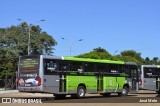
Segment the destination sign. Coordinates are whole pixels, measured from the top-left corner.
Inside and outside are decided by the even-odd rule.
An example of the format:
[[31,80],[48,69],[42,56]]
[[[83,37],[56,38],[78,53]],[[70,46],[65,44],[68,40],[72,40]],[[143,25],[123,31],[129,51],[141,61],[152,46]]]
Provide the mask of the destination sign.
[[34,66],[34,68],[38,67],[39,62],[37,61],[39,60],[33,59],[25,59],[21,61],[20,66],[20,67],[27,68],[33,68]]

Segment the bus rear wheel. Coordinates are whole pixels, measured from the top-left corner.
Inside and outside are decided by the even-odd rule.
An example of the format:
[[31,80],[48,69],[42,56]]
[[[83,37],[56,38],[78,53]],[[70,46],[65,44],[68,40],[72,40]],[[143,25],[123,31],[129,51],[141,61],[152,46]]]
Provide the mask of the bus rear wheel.
[[78,98],[82,98],[85,97],[86,90],[83,86],[79,86],[77,90],[77,96]]

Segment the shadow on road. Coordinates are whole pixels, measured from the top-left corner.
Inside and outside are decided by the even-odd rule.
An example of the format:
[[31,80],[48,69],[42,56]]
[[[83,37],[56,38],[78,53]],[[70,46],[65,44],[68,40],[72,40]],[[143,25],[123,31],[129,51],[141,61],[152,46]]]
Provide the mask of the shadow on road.
[[[79,99],[77,98],[73,98],[69,96],[65,97],[67,98],[59,99],[55,99],[55,97],[28,97],[24,99],[41,99],[42,103],[139,103],[139,100],[142,99],[148,99],[148,97],[138,97],[138,94],[130,94],[127,96],[122,96],[114,95],[114,94],[106,97],[99,95],[95,95],[87,96],[83,98]],[[159,98],[160,96],[160,95],[155,96]],[[159,100],[158,98],[157,100]]]
[[159,94],[155,97],[160,97],[160,94]]
[[147,94],[145,95],[150,94],[158,94],[156,93],[135,93],[138,94],[145,94],[143,95]]

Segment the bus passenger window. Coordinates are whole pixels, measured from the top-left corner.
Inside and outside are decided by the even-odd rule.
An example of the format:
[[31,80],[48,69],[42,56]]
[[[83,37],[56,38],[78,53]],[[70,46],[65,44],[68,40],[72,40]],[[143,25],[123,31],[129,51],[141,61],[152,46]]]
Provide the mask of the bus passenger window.
[[68,71],[68,64],[62,63],[60,63],[59,66],[59,70],[62,71]]
[[70,71],[75,72],[83,72],[83,69],[82,62],[71,62],[70,65]]
[[44,69],[45,72],[43,73],[48,75],[51,74],[56,74],[58,70],[57,62],[52,60],[46,60],[44,66],[45,64]]
[[65,65],[61,65],[61,70],[67,70],[67,66]]
[[155,68],[144,68],[144,78],[156,78],[155,72]]
[[94,72],[94,63],[85,63],[85,72]]
[[127,74],[128,74],[128,72],[127,67],[123,65],[119,65],[119,69],[120,73]]
[[109,65],[109,73],[119,73],[118,69],[118,65]]

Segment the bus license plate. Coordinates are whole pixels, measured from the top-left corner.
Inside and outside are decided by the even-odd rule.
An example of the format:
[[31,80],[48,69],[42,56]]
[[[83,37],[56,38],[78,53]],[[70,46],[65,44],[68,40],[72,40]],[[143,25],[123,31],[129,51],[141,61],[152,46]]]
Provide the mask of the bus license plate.
[[25,86],[31,86],[31,84],[25,84]]

